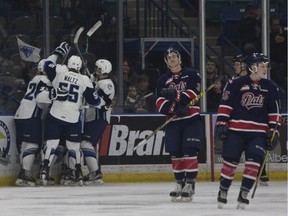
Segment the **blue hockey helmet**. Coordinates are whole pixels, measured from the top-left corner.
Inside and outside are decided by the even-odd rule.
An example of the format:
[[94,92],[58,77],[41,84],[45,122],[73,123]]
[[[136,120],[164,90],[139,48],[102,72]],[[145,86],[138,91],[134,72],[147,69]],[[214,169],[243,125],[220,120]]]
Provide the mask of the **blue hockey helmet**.
[[252,65],[257,64],[258,66],[258,63],[267,63],[265,64],[269,63],[269,59],[268,56],[262,53],[253,53],[250,57],[249,55],[248,61],[248,63],[247,61],[249,68]]
[[269,64],[269,60],[268,56],[262,53],[254,53],[250,56],[249,57],[247,63],[248,64],[249,72],[255,73],[256,71],[257,73],[258,64],[266,64],[268,69],[270,67]]
[[171,54],[171,53],[175,53],[179,59],[180,65],[181,63],[181,56],[179,52],[179,51],[172,47],[171,47],[167,49],[164,54],[164,60],[168,66],[167,56]]
[[243,54],[239,54],[235,56],[232,60],[233,63],[238,62],[240,62],[243,63],[241,62],[246,63],[247,61],[247,56]]

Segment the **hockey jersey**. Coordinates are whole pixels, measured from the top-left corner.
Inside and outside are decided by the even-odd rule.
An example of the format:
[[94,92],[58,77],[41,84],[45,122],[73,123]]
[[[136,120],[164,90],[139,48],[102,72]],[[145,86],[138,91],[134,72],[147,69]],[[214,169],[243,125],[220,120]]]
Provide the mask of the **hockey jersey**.
[[[196,97],[200,93],[201,85],[201,77],[198,71],[194,69],[190,68],[182,68],[181,72],[175,73],[169,71],[160,76],[157,82],[157,95],[156,106],[159,112],[170,117],[174,115],[169,112],[173,105],[174,101],[167,100],[161,93],[162,88],[173,88],[181,93],[180,98],[181,98],[180,102],[185,105],[188,105],[190,101]],[[182,117],[177,117],[172,121],[177,121],[177,120],[190,118],[194,117],[199,116],[200,112],[200,104],[198,100],[195,104],[189,106],[189,111],[186,116]]]
[[63,121],[71,123],[75,123],[79,121],[80,112],[83,102],[83,96],[87,102],[92,105],[101,107],[105,103],[96,93],[93,87],[92,83],[87,76],[67,70],[69,69],[64,65],[56,65],[51,61],[47,60],[44,65],[44,69],[47,74],[49,79],[52,83],[52,85],[55,89],[60,88],[69,92],[68,97],[66,101],[61,101],[55,100],[52,105],[50,110],[50,114],[56,118]]
[[266,79],[262,79],[256,82],[251,80],[250,76],[245,76],[229,81],[223,93],[221,101],[218,110],[217,121],[223,121],[228,122],[228,127],[230,130],[248,132],[254,132],[265,133],[269,131],[269,129],[273,129],[277,128],[276,124],[280,126],[281,122],[281,116],[279,112],[279,108],[278,104],[279,102],[278,93],[276,87],[272,83],[272,82]]
[[[108,106],[105,103],[101,108],[97,109],[93,108],[88,108],[85,113],[85,122],[89,122],[95,120],[95,119],[99,119],[106,120],[109,124],[110,122],[110,118],[112,109],[111,106],[112,105]],[[111,79],[107,78],[109,79],[103,79],[96,82],[95,90],[98,92],[101,89],[105,95],[106,94],[112,102],[113,97],[114,99],[115,91],[115,87]],[[100,93],[99,96],[101,97]]]
[[17,110],[14,117],[16,119],[28,119],[33,117],[37,117],[41,118],[42,112],[44,107],[48,107],[43,104],[50,104],[51,102],[50,98],[49,97],[49,92],[52,87],[52,85],[46,75],[36,75],[29,83],[25,94],[22,100],[21,99],[20,105]]

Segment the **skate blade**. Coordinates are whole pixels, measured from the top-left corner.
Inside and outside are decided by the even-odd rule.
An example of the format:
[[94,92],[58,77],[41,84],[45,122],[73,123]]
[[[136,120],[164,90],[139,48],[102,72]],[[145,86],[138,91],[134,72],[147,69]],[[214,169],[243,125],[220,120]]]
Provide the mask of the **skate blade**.
[[235,208],[244,210],[247,205],[248,204],[243,203],[239,203],[238,201],[237,207]]
[[267,182],[260,181],[259,185],[262,186],[269,186]]
[[182,200],[181,196],[176,197],[172,197],[171,195],[171,202],[182,202]]
[[183,202],[192,202],[192,197],[182,197],[181,200]]
[[83,180],[80,180],[74,183],[76,183],[76,186],[83,186],[84,184],[83,185]]
[[101,180],[87,181],[83,181],[84,185],[87,186],[92,186],[103,185],[104,183],[104,182],[101,178]]
[[43,186],[47,186],[48,182],[46,178],[46,175],[44,174],[42,174],[41,177],[43,185]]
[[25,187],[34,187],[35,185],[35,183],[34,182],[30,182],[19,179],[17,179],[15,183],[16,186]]
[[218,209],[223,209],[223,208],[225,204],[220,202],[218,202]]
[[[43,186],[44,184],[43,185],[43,180],[41,179],[37,179],[36,181],[36,185]],[[55,182],[50,180],[48,182],[47,180],[47,185],[51,186],[56,184],[55,183]]]

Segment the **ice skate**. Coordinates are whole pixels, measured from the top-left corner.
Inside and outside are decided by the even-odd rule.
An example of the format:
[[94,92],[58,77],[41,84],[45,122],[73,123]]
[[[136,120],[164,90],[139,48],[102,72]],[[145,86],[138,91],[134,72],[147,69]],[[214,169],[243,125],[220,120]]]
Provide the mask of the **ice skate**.
[[88,186],[93,185],[102,185],[104,182],[102,176],[100,172],[94,171],[96,172],[92,172],[87,175],[88,176],[83,177],[83,181],[84,185]]
[[44,186],[47,186],[48,185],[49,177],[49,172],[50,168],[46,165],[45,165],[41,168],[40,175],[41,179]]
[[227,204],[227,193],[228,195],[227,191],[221,191],[221,189],[218,193],[217,199],[218,203],[218,208],[221,209],[222,209],[225,204]]
[[[55,179],[54,178],[50,176],[47,181],[47,187],[49,185],[50,186],[55,185]],[[44,185],[43,182],[43,181],[40,174],[39,175],[39,176],[36,180],[36,185],[40,185],[38,186]]]
[[82,186],[83,186],[83,175],[82,171],[81,166],[80,164],[76,164],[75,169],[76,167],[75,176],[75,185]]
[[249,203],[249,200],[247,199],[248,193],[247,191],[240,191],[239,195],[237,199],[238,204],[237,205],[237,209],[245,209],[246,205],[250,204]]
[[65,173],[62,173],[61,176],[60,184],[66,186],[75,186],[75,179],[74,170],[70,169],[71,168],[67,168],[65,171]]
[[268,185],[269,178],[265,175],[260,177],[260,181],[259,185],[264,186],[268,186],[269,184]]
[[184,202],[191,202],[193,198],[193,196],[195,193],[195,183],[186,183],[186,184],[182,190],[181,199]]
[[15,183],[16,186],[28,187],[35,186],[35,182],[33,178],[32,177],[31,172],[23,169],[21,169],[18,175],[17,179]]
[[[39,173],[36,178],[36,185],[42,186],[41,185],[43,186],[43,184],[44,186],[43,181],[41,177],[41,173],[42,167],[41,165]],[[54,185],[55,183],[55,179],[53,177],[49,176],[49,178],[47,180],[47,185]]]
[[69,173],[72,172],[70,168],[68,168],[66,164],[62,164],[61,167],[60,181],[60,185],[64,185],[66,179],[66,175],[67,177]]
[[183,184],[184,183],[177,183],[176,187],[174,191],[170,192],[171,201],[173,202],[177,202],[181,201],[182,190]]

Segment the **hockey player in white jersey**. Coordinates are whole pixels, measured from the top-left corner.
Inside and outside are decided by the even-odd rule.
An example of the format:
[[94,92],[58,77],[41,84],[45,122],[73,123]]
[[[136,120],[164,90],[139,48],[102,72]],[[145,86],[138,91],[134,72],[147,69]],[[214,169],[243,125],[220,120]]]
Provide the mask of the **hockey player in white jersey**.
[[44,185],[46,184],[49,179],[49,172],[51,164],[53,160],[55,151],[59,143],[61,137],[65,133],[66,144],[69,154],[70,167],[73,167],[75,175],[75,183],[79,185],[83,184],[82,178],[83,178],[81,167],[81,152],[80,148],[81,134],[80,109],[82,106],[83,96],[87,102],[93,106],[100,107],[106,103],[98,96],[93,87],[92,83],[87,76],[80,74],[80,70],[82,67],[82,62],[79,56],[74,55],[69,58],[67,66],[56,64],[56,61],[59,56],[63,57],[66,56],[70,48],[67,42],[62,42],[53,52],[53,54],[48,57],[44,65],[44,70],[46,73],[54,88],[59,88],[70,92],[66,101],[54,101],[45,122],[45,130],[44,139],[46,140],[46,144],[43,150],[44,157],[42,170],[41,171],[41,175]]
[[[106,127],[110,122],[111,110],[112,112],[111,103],[113,98],[115,94],[115,88],[112,80],[110,79],[109,74],[112,69],[112,64],[108,60],[104,59],[100,59],[96,61],[95,66],[96,66],[94,75],[96,79],[95,82],[95,88],[99,96],[105,101],[105,105],[98,109],[92,108],[88,108],[85,113],[85,117],[84,132],[82,136],[81,147],[84,157],[86,163],[89,171],[89,174],[83,178],[84,185],[96,185],[103,184],[103,180],[101,172],[99,165],[99,157],[97,154],[97,144],[103,133]],[[97,159],[97,155],[98,157],[98,162]]]
[[26,93],[22,100],[21,100],[19,108],[17,110],[14,118],[16,126],[16,141],[18,150],[20,153],[20,164],[21,168],[15,183],[18,186],[35,186],[35,182],[32,176],[31,171],[34,161],[36,155],[39,151],[41,147],[42,141],[42,123],[41,119],[43,111],[45,112],[44,108],[54,99],[65,100],[67,99],[68,93],[67,91],[62,91],[53,89],[52,85],[47,76],[43,71],[43,66],[46,59],[42,59],[38,64],[38,71],[32,80],[29,82]]

